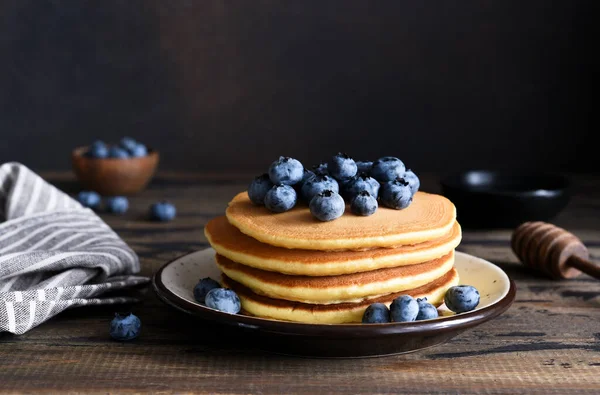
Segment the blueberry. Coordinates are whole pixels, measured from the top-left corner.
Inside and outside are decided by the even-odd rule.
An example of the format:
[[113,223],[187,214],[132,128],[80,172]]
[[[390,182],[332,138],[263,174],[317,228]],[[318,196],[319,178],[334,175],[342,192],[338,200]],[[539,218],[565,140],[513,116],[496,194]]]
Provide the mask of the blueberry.
[[361,191],[368,191],[373,197],[377,198],[379,193],[380,185],[378,181],[364,173],[360,173],[353,177],[344,185],[343,184],[344,197],[351,200]]
[[298,196],[301,196],[301,191],[302,187],[307,180],[315,176],[314,172],[310,170],[304,169],[303,174],[303,176],[300,182],[299,182],[293,186]]
[[110,324],[110,335],[113,339],[121,341],[126,341],[134,339],[139,336],[141,328],[141,322],[139,318],[133,314],[129,313],[121,314],[123,313],[116,313],[113,319]]
[[274,186],[267,192],[265,196],[264,203],[266,208],[273,212],[279,213],[287,211],[294,207],[297,201],[297,196],[295,190],[291,186],[279,184]]
[[413,195],[419,190],[420,186],[420,181],[416,174],[411,170],[407,169],[402,178],[407,182],[409,183],[410,188]]
[[224,288],[214,288],[207,293],[205,299],[206,306],[224,312],[233,314],[237,314],[241,309],[241,303],[239,298],[233,290]]
[[256,177],[251,183],[248,188],[248,195],[252,203],[256,205],[264,205],[264,200],[267,193],[273,186],[268,174],[266,173]]
[[343,215],[345,208],[345,203],[342,197],[334,191],[330,190],[326,190],[313,197],[309,205],[310,211],[313,216],[322,221],[331,221]]
[[375,213],[378,207],[377,199],[371,195],[368,191],[361,191],[355,196],[351,202],[350,208],[351,212],[356,215],[365,216],[369,216]]
[[93,191],[80,191],[77,197],[78,202],[85,207],[93,208],[94,209],[99,207],[101,200],[101,198],[99,194]]
[[205,303],[205,298],[209,291],[216,288],[221,288],[221,285],[216,281],[209,277],[199,279],[199,282],[195,286],[193,292],[195,300],[200,303]]
[[165,201],[155,203],[150,206],[150,219],[157,221],[164,221],[162,222],[170,221],[174,219],[176,215],[176,209],[174,205]]
[[384,206],[395,209],[403,209],[408,207],[412,201],[413,195],[410,189],[409,183],[400,178],[396,180],[383,183],[381,187],[380,200]]
[[480,295],[478,291],[475,287],[468,285],[451,286],[446,292],[444,300],[447,308],[456,313],[468,312],[476,308],[480,300]]
[[390,315],[393,322],[400,322],[415,321],[416,318],[419,312],[419,306],[416,300],[412,297],[408,295],[402,295],[395,299],[390,306]]
[[337,180],[350,178],[355,176],[357,172],[357,166],[354,160],[348,155],[341,152],[332,157],[332,159],[328,163],[327,167],[329,174]]
[[115,196],[113,197],[108,197],[105,202],[106,207],[108,212],[120,214],[124,213],[128,210],[129,204],[127,198],[123,196]]
[[373,162],[371,161],[356,161],[357,169],[357,173],[364,173],[369,174],[372,168],[373,164]]
[[362,319],[362,323],[386,323],[390,322],[390,312],[388,308],[385,304],[381,303],[374,303],[369,306],[365,311]]
[[326,163],[320,163],[320,164],[313,166],[313,172],[317,175],[329,175],[328,168],[328,164]]
[[139,143],[137,144],[136,144],[134,148],[130,150],[128,150],[132,157],[143,157],[148,155],[148,151],[146,146],[143,144]]
[[293,185],[301,181],[303,177],[303,172],[304,168],[298,160],[288,157],[281,156],[278,160],[274,161],[270,166],[268,172],[271,181],[275,184]]
[[111,146],[109,150],[109,157],[114,158],[124,159],[129,157],[128,151],[120,147],[115,146]]
[[426,320],[436,318],[439,316],[437,309],[431,304],[427,302],[427,298],[418,298],[417,301],[419,308],[419,312],[415,320]]
[[124,137],[120,140],[119,144],[122,148],[128,151],[132,151],[134,150],[138,143],[136,140],[130,137]]
[[374,162],[371,171],[371,176],[380,182],[385,182],[394,180],[400,177],[404,174],[405,170],[405,166],[401,160],[395,157],[382,157]]
[[315,177],[309,178],[304,184],[301,189],[301,195],[309,204],[313,197],[322,192],[326,190],[330,190],[334,192],[339,193],[339,186],[337,181],[333,178],[327,175],[320,175],[316,174]]
[[108,157],[109,153],[109,152],[108,148],[104,142],[98,140],[93,143],[89,148],[85,155],[85,156],[93,158],[104,158]]

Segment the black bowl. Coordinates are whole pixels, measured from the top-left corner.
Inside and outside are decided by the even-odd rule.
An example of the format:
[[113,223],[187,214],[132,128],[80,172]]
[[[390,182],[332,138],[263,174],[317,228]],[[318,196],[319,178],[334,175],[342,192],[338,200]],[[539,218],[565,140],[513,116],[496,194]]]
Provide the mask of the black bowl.
[[570,183],[567,177],[557,174],[527,173],[474,170],[445,177],[441,181],[442,193],[456,205],[457,211],[457,218],[463,227],[480,228],[511,228],[517,226],[526,221],[548,221],[555,217],[568,203],[570,199]]

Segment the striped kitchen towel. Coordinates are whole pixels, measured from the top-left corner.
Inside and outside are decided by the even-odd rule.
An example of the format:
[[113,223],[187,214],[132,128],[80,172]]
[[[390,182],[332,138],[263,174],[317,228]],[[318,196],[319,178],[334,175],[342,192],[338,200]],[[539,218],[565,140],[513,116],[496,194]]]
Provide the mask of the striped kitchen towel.
[[82,206],[67,195],[48,183],[22,164],[8,163],[0,166],[0,332],[22,334],[68,308],[78,306],[135,302],[135,298],[110,296],[102,297],[105,292],[119,290],[148,282],[148,278],[133,275],[140,269],[138,256],[91,210]]

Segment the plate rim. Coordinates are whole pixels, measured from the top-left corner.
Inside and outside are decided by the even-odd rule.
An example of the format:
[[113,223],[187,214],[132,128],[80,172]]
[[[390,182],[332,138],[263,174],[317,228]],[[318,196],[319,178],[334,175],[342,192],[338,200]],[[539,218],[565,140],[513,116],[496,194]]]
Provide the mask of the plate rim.
[[182,312],[218,323],[277,334],[289,335],[351,337],[396,336],[400,334],[424,334],[462,330],[470,328],[497,317],[508,309],[514,301],[516,296],[516,286],[513,280],[500,268],[491,262],[473,255],[458,251],[456,253],[493,265],[505,275],[509,283],[509,287],[506,293],[497,301],[487,306],[477,310],[432,320],[375,324],[352,323],[342,324],[320,324],[286,321],[235,314],[226,313],[193,303],[177,295],[166,286],[161,278],[163,271],[172,264],[190,255],[204,251],[212,247],[185,253],[163,264],[152,276],[152,289],[161,301]]

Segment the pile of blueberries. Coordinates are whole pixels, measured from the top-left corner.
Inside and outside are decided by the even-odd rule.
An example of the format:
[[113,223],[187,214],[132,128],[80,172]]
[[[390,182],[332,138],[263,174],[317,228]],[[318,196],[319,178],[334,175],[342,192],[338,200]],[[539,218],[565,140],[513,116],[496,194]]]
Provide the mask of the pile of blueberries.
[[[168,222],[174,219],[176,215],[176,209],[174,205],[166,201],[161,201],[151,205],[149,209],[149,218],[154,221]],[[129,205],[130,204],[126,196],[111,196],[104,199],[104,207],[107,212],[117,214],[122,214],[128,211]],[[85,207],[95,210],[99,210],[102,205],[102,198],[96,191],[81,191],[77,196],[77,200]]]
[[391,209],[403,209],[409,206],[420,185],[419,179],[414,172],[406,168],[403,162],[395,157],[383,157],[373,162],[367,161],[356,161],[344,153],[338,153],[328,161],[315,166],[311,170],[307,170],[300,161],[289,157],[281,157],[270,165],[268,172],[256,177],[249,186],[248,193],[250,200],[257,205],[263,205],[272,212],[279,213],[291,210],[300,200],[307,203],[313,216],[322,221],[330,221],[341,217],[345,210],[346,202],[350,203],[350,211],[356,215],[367,216],[374,214],[380,204]]
[[[389,309],[384,303],[375,303],[370,305],[365,311],[362,320],[363,323],[407,322],[437,318],[439,314],[435,306],[427,302],[427,298],[419,298],[415,299],[409,295],[402,295],[392,301]],[[475,287],[468,285],[451,286],[447,291],[444,300],[447,308],[456,313],[461,313],[470,311],[476,308],[480,300],[480,295]]]
[[107,144],[102,141],[98,140],[91,144],[89,148],[84,155],[87,157],[96,159],[111,158],[124,159],[132,157],[143,157],[148,155],[148,148],[143,144],[130,137],[123,137],[118,144]]

